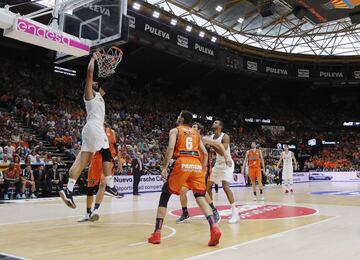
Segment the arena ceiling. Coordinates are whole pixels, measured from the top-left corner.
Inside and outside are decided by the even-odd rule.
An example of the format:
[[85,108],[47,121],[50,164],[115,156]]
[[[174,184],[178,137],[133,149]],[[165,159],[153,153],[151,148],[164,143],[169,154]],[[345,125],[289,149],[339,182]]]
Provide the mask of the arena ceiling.
[[[145,0],[145,2],[154,5],[188,21],[213,32],[232,41],[264,49],[288,53],[316,55],[360,55],[360,24],[352,24],[348,14],[360,10],[360,1],[356,0],[274,0],[275,8],[274,15],[267,17],[262,17],[259,8],[259,0]],[[306,7],[305,16],[300,19],[293,14],[293,9],[300,5]]]

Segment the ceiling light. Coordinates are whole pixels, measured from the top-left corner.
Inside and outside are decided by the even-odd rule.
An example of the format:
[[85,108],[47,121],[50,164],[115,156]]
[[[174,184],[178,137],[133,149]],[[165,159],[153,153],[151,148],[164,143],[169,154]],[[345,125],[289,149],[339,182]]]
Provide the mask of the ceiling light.
[[158,11],[154,11],[153,14],[154,19],[155,18],[159,18],[160,14]]
[[171,19],[170,24],[174,26],[177,25],[177,20],[175,19]]
[[216,7],[216,11],[219,12],[221,12],[223,9],[223,7],[219,5]]
[[217,40],[217,38],[216,37],[212,37],[211,40],[214,44]]
[[205,34],[202,30],[199,34],[199,36],[203,38],[205,35]]
[[133,5],[133,9],[138,10],[142,7],[141,6],[140,4],[135,2]]
[[188,26],[190,25],[186,26],[186,30],[187,32],[191,32],[192,30],[192,26]]
[[237,21],[239,22],[237,23],[241,23],[244,22],[244,18],[240,17]]

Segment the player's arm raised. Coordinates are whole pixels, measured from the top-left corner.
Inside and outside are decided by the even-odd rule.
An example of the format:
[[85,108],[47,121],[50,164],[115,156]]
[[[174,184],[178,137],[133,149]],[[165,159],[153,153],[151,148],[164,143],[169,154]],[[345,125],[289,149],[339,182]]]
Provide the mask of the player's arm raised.
[[241,173],[244,174],[245,172],[245,167],[247,163],[248,159],[248,150],[245,155],[245,158],[243,162]]
[[170,161],[173,155],[176,143],[177,136],[178,132],[178,129],[177,128],[173,128],[169,133],[169,141],[167,149],[165,155],[165,159],[162,171],[162,174],[163,178],[167,178],[167,169],[170,163]]
[[199,143],[200,152],[201,152],[203,156],[202,157],[202,166],[203,170],[207,169],[208,165],[208,153],[201,138],[200,139],[200,145]]
[[90,100],[94,98],[93,89],[93,75],[95,66],[95,62],[97,58],[98,53],[96,51],[92,56],[88,65],[86,79],[84,93],[85,100],[89,101]]

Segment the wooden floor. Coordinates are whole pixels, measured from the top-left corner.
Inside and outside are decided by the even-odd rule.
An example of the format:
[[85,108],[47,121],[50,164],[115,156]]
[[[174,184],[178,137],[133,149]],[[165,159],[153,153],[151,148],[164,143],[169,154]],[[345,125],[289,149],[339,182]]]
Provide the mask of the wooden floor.
[[[79,208],[73,210],[65,207],[59,199],[24,201],[0,205],[0,254],[7,254],[28,259],[234,259],[274,259],[278,260],[307,259],[337,259],[360,259],[360,196],[312,195],[311,192],[328,191],[358,191],[360,184],[354,183],[313,183],[295,185],[296,193],[293,195],[284,195],[280,187],[268,187],[266,192],[267,201],[263,203],[252,203],[251,191],[247,188],[233,188],[240,211],[245,216],[239,224],[229,225],[224,219],[220,224],[223,233],[221,244],[214,248],[207,247],[209,232],[207,222],[201,217],[194,217],[186,224],[175,224],[175,210],[180,208],[178,197],[174,196],[169,203],[169,210],[173,212],[167,215],[163,232],[163,240],[161,245],[151,245],[146,243],[146,239],[152,231],[159,193],[144,194],[139,197],[128,196],[120,200],[106,198],[101,208],[101,219],[95,223],[77,223],[76,220],[83,215],[85,204],[84,197],[75,198]],[[301,208],[287,208],[281,213],[275,211],[261,212],[267,205],[278,206],[293,206]],[[216,205],[227,205],[225,196],[221,190],[216,196]],[[189,194],[189,208],[197,206]],[[313,211],[310,215],[302,216],[303,208]],[[228,210],[224,209],[220,212],[225,218]],[[299,211],[301,216],[291,216]]]

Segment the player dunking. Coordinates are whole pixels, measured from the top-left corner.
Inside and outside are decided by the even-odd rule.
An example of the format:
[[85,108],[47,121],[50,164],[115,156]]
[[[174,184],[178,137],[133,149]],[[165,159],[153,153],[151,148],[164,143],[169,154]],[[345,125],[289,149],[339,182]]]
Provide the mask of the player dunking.
[[280,159],[277,165],[278,169],[282,162],[283,164],[282,175],[285,186],[285,193],[289,193],[288,187],[289,189],[290,187],[290,192],[293,192],[293,176],[294,164],[296,169],[298,164],[293,152],[288,150],[290,149],[289,148],[287,144],[284,145],[284,150],[281,154]]
[[245,171],[245,167],[248,166],[248,170],[249,176],[252,186],[254,197],[254,201],[257,201],[256,182],[257,180],[260,190],[260,200],[263,201],[265,200],[263,193],[262,174],[262,170],[264,173],[265,166],[263,158],[262,151],[261,150],[256,148],[256,143],[252,141],[251,145],[251,149],[246,152],[245,159],[242,168],[242,173],[243,175]]
[[82,143],[81,150],[69,171],[70,176],[68,181],[67,188],[58,193],[68,207],[72,208],[76,208],[73,198],[73,190],[77,180],[84,168],[88,166],[94,153],[98,151],[102,154],[102,160],[103,171],[106,181],[106,193],[111,196],[117,197],[121,197],[114,186],[114,182],[112,174],[112,168],[113,166],[111,154],[109,147],[109,142],[104,129],[105,111],[105,103],[103,97],[108,89],[99,88],[98,83],[93,81],[93,74],[96,60],[100,54],[96,51],[92,56],[92,57],[88,65],[87,73],[84,92],[84,100],[87,114],[86,123],[82,131]]
[[[203,125],[197,122],[195,122],[192,127],[198,131],[201,137],[201,139],[207,150],[208,154],[208,165],[206,174],[205,179],[206,185],[211,175],[212,167],[211,148],[218,152],[221,156],[225,156],[225,160],[229,167],[232,163],[231,158],[226,153],[224,146],[220,143],[216,142],[209,137],[203,136],[205,129]],[[181,191],[180,200],[182,208],[182,214],[180,218],[175,223],[182,223],[190,217],[188,212],[187,205],[187,197],[186,195],[190,188],[184,186]],[[212,200],[208,193],[206,193],[206,199],[213,211],[214,217],[217,223],[221,220],[220,216],[215,206],[214,205]]]
[[[233,193],[230,188],[230,184],[233,179],[234,167],[234,163],[231,158],[230,145],[230,138],[228,134],[223,133],[223,129],[224,125],[222,121],[216,120],[212,126],[214,133],[211,137],[214,141],[223,145],[225,149],[226,156],[221,156],[217,151],[216,156],[216,162],[213,168],[211,176],[207,186],[207,191],[212,199],[212,187],[214,184],[218,184],[222,182],[223,189],[231,206],[232,215],[228,222],[229,224],[233,224],[237,223],[240,219],[236,206],[234,197]],[[230,168],[226,163],[225,157],[230,158],[231,162]]]
[[[221,236],[221,232],[216,223],[211,209],[205,198],[206,189],[205,180],[205,174],[207,166],[208,155],[200,136],[198,132],[191,127],[193,116],[191,112],[187,111],[182,111],[178,117],[177,121],[178,127],[171,129],[169,133],[169,142],[166,153],[164,165],[162,171],[162,176],[168,180],[164,185],[162,191],[157,212],[155,230],[148,239],[148,242],[154,244],[160,244],[161,240],[161,231],[168,204],[171,194],[175,194],[179,195],[182,187],[186,185],[193,192],[197,202],[207,219],[210,226],[211,236],[207,246],[214,246],[218,244]],[[168,175],[167,171],[171,158],[175,160]],[[200,152],[202,154],[200,162]]]
[[[90,166],[88,170],[88,182],[87,193],[86,208],[86,212],[84,217],[78,220],[78,222],[94,221],[98,220],[100,216],[98,210],[103,199],[106,185],[105,177],[103,176],[102,161],[102,157],[100,152],[96,152],[92,158]],[[112,157],[113,159],[116,155],[116,135],[114,131],[110,128],[106,128],[105,130],[109,141],[110,149]],[[93,212],[92,210],[93,198],[96,192],[95,204]]]

